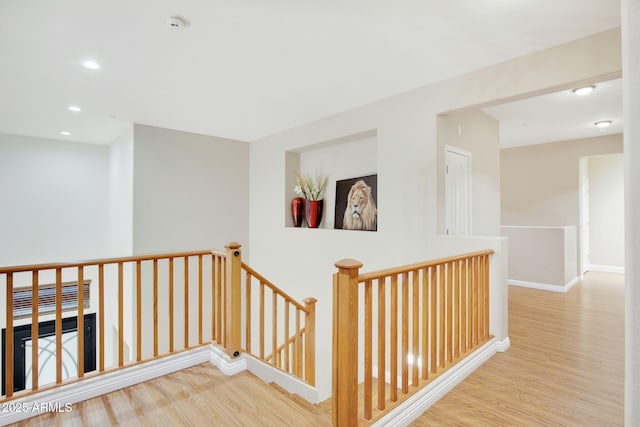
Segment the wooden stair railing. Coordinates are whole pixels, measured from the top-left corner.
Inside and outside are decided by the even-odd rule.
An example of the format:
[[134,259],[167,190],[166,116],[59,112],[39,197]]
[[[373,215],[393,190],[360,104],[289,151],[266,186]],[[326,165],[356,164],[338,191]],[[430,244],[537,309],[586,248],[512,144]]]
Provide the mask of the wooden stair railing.
[[[197,251],[0,268],[0,289],[4,288],[4,294],[0,298],[0,323],[4,323],[4,350],[1,356],[4,375],[2,402],[170,355],[214,342],[223,347],[228,354],[236,357],[242,350],[252,353],[251,332],[251,279],[259,279],[261,300],[259,318],[260,342],[264,341],[265,286],[271,290],[276,304],[271,306],[272,318],[272,348],[284,355],[285,363],[273,358],[268,362],[301,378],[310,384],[315,385],[315,299],[309,297],[302,306],[242,262],[240,244],[230,243],[226,248],[226,254],[209,251]],[[65,376],[68,367],[63,364],[63,335],[70,320],[75,322],[68,330],[84,331],[95,323],[96,330],[87,335],[95,344],[85,342],[85,334],[77,333],[77,371]],[[53,329],[55,382],[41,385],[39,368],[42,362],[38,343],[51,334],[40,328]],[[16,362],[20,356],[31,363],[31,381],[17,388],[14,379],[22,370],[16,371]],[[295,325],[291,352],[277,343],[280,336],[290,337],[288,307],[295,309]],[[32,344],[29,353],[20,346],[15,345],[16,331],[30,336]],[[95,352],[95,361],[85,366],[85,349]],[[14,311],[14,291],[20,295],[18,300],[20,311]],[[279,312],[286,313],[284,323],[278,323]],[[264,346],[260,345],[259,357],[264,359]],[[286,307],[284,311],[278,311],[278,300]],[[85,298],[85,289],[90,289],[90,298]],[[24,295],[31,293],[30,301],[25,302]],[[304,313],[304,327],[300,322],[300,315]],[[245,300],[241,287],[245,286]],[[17,315],[27,310],[28,315]]]
[[[338,269],[333,278],[333,379],[332,420],[334,426],[346,426],[367,425],[374,422],[491,339],[489,331],[489,258],[493,250],[477,252],[363,274],[359,273],[362,263],[350,259],[339,261],[335,264]],[[359,356],[363,359],[363,396],[359,402],[358,370]],[[358,315],[364,319],[363,336],[358,335]],[[359,355],[359,346],[364,349]]]
[[[244,284],[246,312],[243,350],[264,361],[307,382],[310,386],[315,386],[315,305],[317,301],[315,298],[306,298],[303,305],[298,302],[243,262],[242,271],[244,275]],[[257,322],[252,323],[254,298],[259,308],[257,312]],[[257,343],[254,339],[254,327],[258,336]],[[270,350],[270,354],[265,356],[266,349]],[[265,341],[269,338],[270,343]]]

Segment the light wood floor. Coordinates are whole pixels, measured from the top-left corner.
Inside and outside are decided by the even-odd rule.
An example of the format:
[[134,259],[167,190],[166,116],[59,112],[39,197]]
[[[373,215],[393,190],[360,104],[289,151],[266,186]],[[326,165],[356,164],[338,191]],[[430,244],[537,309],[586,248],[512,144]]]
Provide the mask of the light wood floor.
[[[584,282],[565,294],[510,287],[509,312],[511,348],[507,352],[497,354],[415,421],[414,426],[623,426],[624,350],[623,276],[590,272]],[[24,426],[106,426],[110,425],[139,426],[330,426],[329,402],[313,406],[298,398],[293,398],[247,373],[228,378],[207,363],[78,404],[70,413],[44,415],[17,424]]]
[[511,347],[506,353],[498,353],[414,422],[415,426],[622,426],[624,422],[623,405],[624,377],[624,279],[622,275],[587,273],[584,281],[565,294],[510,287],[509,298],[509,332]]

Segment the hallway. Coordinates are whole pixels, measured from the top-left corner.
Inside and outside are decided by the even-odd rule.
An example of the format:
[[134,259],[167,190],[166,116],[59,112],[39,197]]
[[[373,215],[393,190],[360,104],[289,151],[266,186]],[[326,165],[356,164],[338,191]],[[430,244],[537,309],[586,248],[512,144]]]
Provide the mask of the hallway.
[[624,422],[623,402],[624,384],[624,275],[591,272],[585,275],[585,280],[565,294],[509,286],[509,332],[511,347],[506,353],[498,353],[414,422],[414,426],[581,426],[622,426]]

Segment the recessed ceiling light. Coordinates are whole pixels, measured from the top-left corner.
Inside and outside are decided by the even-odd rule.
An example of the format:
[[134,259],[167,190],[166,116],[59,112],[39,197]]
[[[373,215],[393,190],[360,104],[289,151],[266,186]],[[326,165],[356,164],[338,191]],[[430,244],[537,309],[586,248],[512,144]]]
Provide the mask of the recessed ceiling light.
[[83,66],[89,69],[96,70],[100,69],[101,68],[99,64],[93,60],[86,60],[83,62]]
[[68,136],[72,134],[68,131],[61,131],[60,134],[66,136]]
[[606,121],[599,121],[593,124],[597,127],[600,128],[605,128],[611,125],[613,121],[609,120],[604,120]]
[[68,107],[68,110],[71,111],[76,112],[80,112],[81,110],[81,108],[75,105],[72,105]]
[[589,85],[591,86],[587,86],[573,89],[573,93],[577,95],[586,95],[594,91],[595,87],[595,85]]

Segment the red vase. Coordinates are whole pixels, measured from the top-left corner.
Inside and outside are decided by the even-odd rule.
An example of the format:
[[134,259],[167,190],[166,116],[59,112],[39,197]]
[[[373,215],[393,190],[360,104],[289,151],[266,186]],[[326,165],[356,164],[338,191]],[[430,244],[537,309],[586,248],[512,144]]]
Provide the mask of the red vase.
[[304,198],[298,197],[291,200],[291,211],[293,226],[296,227],[301,227],[303,221],[304,215]]
[[322,220],[323,208],[323,200],[306,200],[305,205],[305,217],[309,228],[318,228]]

